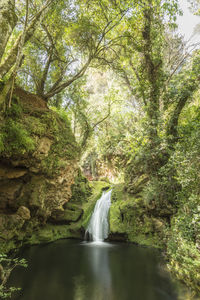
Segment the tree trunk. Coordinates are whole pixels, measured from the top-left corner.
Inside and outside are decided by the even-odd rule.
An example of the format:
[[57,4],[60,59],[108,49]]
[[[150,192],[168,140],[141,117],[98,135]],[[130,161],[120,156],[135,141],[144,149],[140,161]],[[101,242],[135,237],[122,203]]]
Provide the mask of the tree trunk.
[[0,0],[0,62],[1,60],[3,55],[9,38],[11,34],[13,29],[15,26],[17,21],[17,17],[15,13],[15,0]]

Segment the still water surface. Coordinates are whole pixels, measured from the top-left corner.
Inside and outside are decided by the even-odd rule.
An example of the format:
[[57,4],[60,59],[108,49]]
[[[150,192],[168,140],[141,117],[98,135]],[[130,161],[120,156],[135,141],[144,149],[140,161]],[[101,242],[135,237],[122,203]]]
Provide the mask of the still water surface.
[[13,272],[10,280],[12,285],[22,287],[22,291],[13,299],[22,300],[173,300],[177,299],[175,289],[167,273],[161,268],[160,259],[157,251],[150,249],[136,246],[131,244],[109,243],[85,243],[73,240],[62,240],[51,244],[36,246],[23,250],[22,256],[28,260],[28,269],[19,268]]

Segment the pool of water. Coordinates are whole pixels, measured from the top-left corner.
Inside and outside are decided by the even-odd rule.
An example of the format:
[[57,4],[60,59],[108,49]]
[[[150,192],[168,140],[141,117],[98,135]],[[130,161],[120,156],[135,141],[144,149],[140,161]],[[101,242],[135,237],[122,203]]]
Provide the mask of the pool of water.
[[24,249],[20,255],[28,260],[28,268],[18,268],[13,271],[10,280],[10,284],[23,288],[13,299],[28,300],[173,300],[177,299],[176,291],[174,285],[171,281],[168,273],[163,270],[158,251],[147,248],[139,247],[132,244],[110,243],[86,243],[75,240],[62,240],[51,244],[36,246]]

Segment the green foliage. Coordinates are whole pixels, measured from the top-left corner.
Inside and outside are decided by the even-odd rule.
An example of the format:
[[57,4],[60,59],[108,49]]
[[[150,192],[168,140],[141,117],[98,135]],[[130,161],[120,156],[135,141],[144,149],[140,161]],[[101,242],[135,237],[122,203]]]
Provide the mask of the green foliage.
[[35,143],[33,139],[31,138],[29,133],[23,126],[23,125],[9,118],[6,123],[4,131],[4,144],[7,152],[14,152],[24,154],[22,153],[33,151],[35,148]]
[[7,282],[12,271],[18,266],[27,267],[27,263],[25,259],[14,258],[10,258],[6,255],[4,254],[0,254],[0,268],[1,266],[0,273],[0,281],[1,279],[0,288],[0,295],[1,299],[6,299],[11,298],[14,292],[21,290],[21,288],[12,287],[8,287],[7,284]]
[[26,125],[27,119],[23,120],[24,116],[23,115],[23,109],[18,99],[14,97],[13,100],[11,107],[6,110],[4,118],[5,120],[1,129],[0,136],[0,152],[7,152],[7,154],[14,153],[23,154],[26,152],[32,152],[35,148],[35,142],[31,135],[31,133],[28,129]]
[[21,117],[23,111],[22,107],[19,103],[14,103],[15,100],[17,100],[16,102],[18,102],[18,100],[19,99],[15,99],[14,96],[12,102],[13,102],[11,107],[6,110],[6,117],[14,118],[16,119]]
[[24,119],[23,122],[26,127],[27,131],[31,133],[31,135],[44,136],[47,131],[48,127],[48,124],[44,122],[43,123],[42,116],[40,119],[39,116],[29,116],[29,117]]
[[62,121],[64,122],[67,127],[70,127],[69,117],[65,109],[63,108],[58,108],[51,106],[51,110],[55,111],[59,116]]
[[188,203],[190,207],[190,210],[186,204],[180,209],[178,213],[172,220],[171,228],[168,239],[167,248],[167,254],[170,259],[169,262],[169,268],[180,280],[184,281],[187,285],[191,287],[198,293],[200,292],[199,284],[200,278],[199,273],[195,271],[198,270],[200,265],[199,240],[195,241],[197,236],[199,235],[199,210],[197,205],[196,200],[188,199],[190,201]]

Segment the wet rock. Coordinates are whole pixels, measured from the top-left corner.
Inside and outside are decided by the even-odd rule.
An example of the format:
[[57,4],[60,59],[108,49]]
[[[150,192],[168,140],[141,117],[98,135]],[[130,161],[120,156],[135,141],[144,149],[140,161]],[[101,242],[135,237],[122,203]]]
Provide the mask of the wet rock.
[[114,233],[110,233],[107,240],[110,241],[125,242],[129,241],[128,240],[128,238],[127,233],[120,233],[116,232]]

